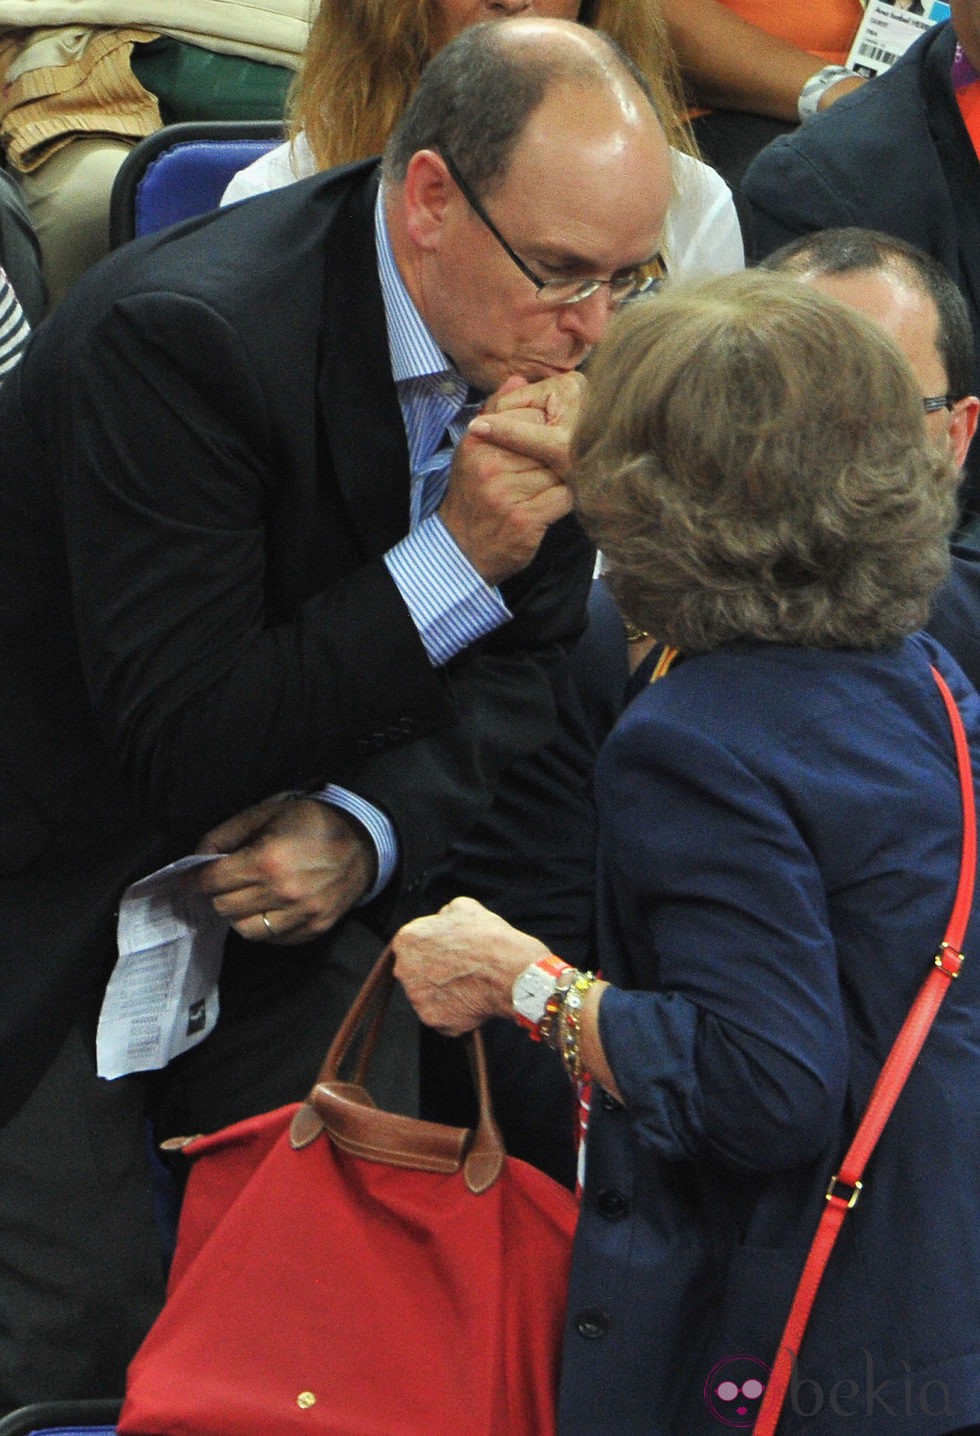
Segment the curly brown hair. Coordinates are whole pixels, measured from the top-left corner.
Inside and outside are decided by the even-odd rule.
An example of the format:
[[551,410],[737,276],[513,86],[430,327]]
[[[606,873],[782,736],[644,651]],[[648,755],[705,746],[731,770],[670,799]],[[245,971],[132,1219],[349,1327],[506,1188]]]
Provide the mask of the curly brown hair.
[[[435,0],[323,0],[313,21],[301,68],[293,84],[288,108],[290,137],[304,131],[320,170],[381,153],[392,129],[404,110],[433,47]],[[579,15],[580,22],[605,31],[620,46],[646,78],[670,144],[689,153],[695,153],[694,142],[683,116],[682,92],[676,64],[658,0],[583,0]]]
[[876,648],[922,626],[933,594],[948,572],[948,536],[956,518],[958,470],[949,450],[929,439],[919,392],[907,363],[885,334],[862,315],[784,276],[755,272],[669,285],[659,297],[634,303],[610,327],[589,368],[590,392],[576,437],[576,461],[570,481],[580,518],[605,557],[605,575],[626,616],[662,641],[695,652],[747,638],[818,647]]

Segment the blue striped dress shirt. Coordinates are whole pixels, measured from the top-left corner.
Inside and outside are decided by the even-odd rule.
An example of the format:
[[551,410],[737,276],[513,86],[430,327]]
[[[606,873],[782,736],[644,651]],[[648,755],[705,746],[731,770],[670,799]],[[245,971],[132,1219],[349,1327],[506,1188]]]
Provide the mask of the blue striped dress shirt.
[[[511,616],[497,588],[488,586],[459,548],[435,510],[445,490],[453,450],[481,404],[468,395],[466,382],[439,348],[404,285],[393,256],[385,220],[383,187],[379,192],[375,215],[375,237],[392,369],[408,441],[411,481],[409,534],[385,554],[385,561],[404,599],[433,666],[440,666]],[[349,813],[367,829],[378,853],[377,881],[361,901],[368,902],[386,886],[398,862],[398,840],[388,816],[351,791],[332,784],[315,796]]]

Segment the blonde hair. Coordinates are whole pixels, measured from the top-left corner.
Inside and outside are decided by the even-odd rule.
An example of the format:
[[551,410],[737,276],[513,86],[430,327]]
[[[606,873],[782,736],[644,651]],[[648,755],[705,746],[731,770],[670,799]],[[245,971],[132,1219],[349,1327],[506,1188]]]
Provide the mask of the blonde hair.
[[579,20],[608,34],[630,58],[647,80],[657,112],[669,143],[675,148],[697,157],[697,146],[685,115],[685,103],[680,72],[659,0],[588,0],[583,0]]
[[582,522],[604,554],[607,580],[627,616],[666,643],[697,652],[743,638],[820,647],[876,648],[895,641],[924,623],[932,595],[948,572],[948,535],[955,521],[959,472],[950,452],[927,435],[919,390],[902,355],[880,329],[862,315],[787,277],[758,272],[667,285],[661,296],[634,304],[612,324],[589,366],[589,397],[576,437],[576,462],[569,481]]
[[[312,25],[301,67],[291,90],[288,112],[290,138],[294,139],[303,131],[320,170],[381,153],[390,133],[406,107],[432,49],[433,13],[440,0],[322,0]],[[593,28],[602,29],[616,41],[646,78],[660,119],[670,144],[689,153],[696,153],[694,141],[682,116],[680,80],[658,0],[584,0],[579,17]]]

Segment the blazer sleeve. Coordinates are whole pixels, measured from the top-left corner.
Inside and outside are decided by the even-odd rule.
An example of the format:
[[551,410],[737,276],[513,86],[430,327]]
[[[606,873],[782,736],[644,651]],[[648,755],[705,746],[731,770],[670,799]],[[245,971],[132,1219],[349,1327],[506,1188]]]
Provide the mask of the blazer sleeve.
[[623,987],[607,989],[600,1008],[600,1032],[608,1060],[624,1095],[637,1141],[670,1158],[707,1158],[745,1169],[776,1169],[810,1159],[823,1148],[840,1117],[846,1089],[848,1045],[835,948],[821,873],[794,817],[768,782],[720,744],[690,727],[652,721],[611,739],[598,782],[605,837],[602,865],[605,940],[622,941],[621,965],[599,945],[598,960]]
[[952,560],[949,577],[933,598],[926,630],[934,636],[954,658],[974,686],[980,689],[980,553],[968,546],[953,545],[951,549]]
[[[338,516],[336,579],[296,606],[283,605],[270,564],[270,530],[284,511],[297,511],[300,489],[316,488],[316,476],[286,472],[265,388],[234,328],[201,301],[167,294],[120,302],[88,338],[66,383],[70,397],[63,505],[74,612],[90,701],[127,786],[151,818],[185,842],[195,842],[213,823],[278,790],[318,788],[328,780],[354,782],[369,758],[435,734],[432,747],[415,747],[410,766],[396,757],[364,794],[387,807],[386,792],[419,783],[471,796],[489,783],[510,747],[538,741],[554,719],[548,672],[561,640],[577,631],[573,597],[580,578],[548,563],[519,600],[513,631],[466,658],[448,675],[434,670],[382,557],[362,557]],[[302,553],[321,542],[319,532],[301,536]]]
[[805,234],[832,227],[868,224],[867,185],[863,174],[853,177],[827,172],[818,158],[805,151],[796,133],[773,140],[756,158],[743,179],[740,192],[748,210],[747,250],[751,262],[758,262],[781,246]]
[[748,216],[748,254],[755,262],[800,235],[838,226],[858,226],[898,236],[944,258],[944,238],[957,228],[934,132],[938,114],[947,117],[952,101],[948,79],[953,37],[944,25],[923,36],[889,72],[857,90],[788,135],[777,138],[756,155],[739,188]]

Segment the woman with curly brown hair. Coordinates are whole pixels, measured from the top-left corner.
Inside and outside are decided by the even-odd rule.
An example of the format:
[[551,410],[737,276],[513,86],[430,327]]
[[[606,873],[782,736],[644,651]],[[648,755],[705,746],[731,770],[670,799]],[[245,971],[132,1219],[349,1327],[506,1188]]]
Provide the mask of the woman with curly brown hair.
[[[722,1425],[751,1429],[819,1213],[886,1057],[940,946],[957,890],[965,821],[950,723],[933,670],[945,681],[960,711],[975,772],[980,761],[980,697],[941,646],[917,631],[946,572],[958,474],[953,456],[927,432],[921,391],[896,348],[870,320],[793,280],[757,272],[675,287],[623,313],[595,354],[570,485],[625,612],[678,649],[679,657],[630,704],[601,753],[596,780],[600,833],[594,973],[571,970],[543,946],[465,897],[403,928],[395,940],[399,975],[421,1019],[450,1034],[505,1014],[559,1050],[570,1076],[593,1076],[583,1201],[573,1260],[562,1375],[559,1436],[711,1436]],[[973,1430],[980,1417],[980,1239],[974,1214],[980,1179],[980,967],[953,982],[868,1166],[862,1200],[841,1231],[795,1362],[780,1434],[880,1436],[898,1425],[924,1436]],[[966,941],[977,941],[976,894]]]
[[573,20],[605,31],[616,41],[646,79],[674,155],[675,192],[664,233],[663,252],[670,273],[732,272],[744,264],[741,234],[730,191],[717,174],[699,160],[691,133],[681,117],[680,87],[671,45],[657,0],[461,0],[350,0],[342,5],[323,1],[313,21],[305,56],[289,103],[289,140],[234,177],[224,194],[224,203],[255,195],[332,167],[379,153],[412,93],[427,59],[469,24],[521,14]]

